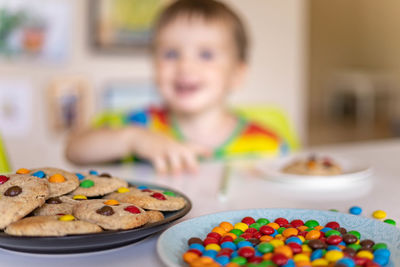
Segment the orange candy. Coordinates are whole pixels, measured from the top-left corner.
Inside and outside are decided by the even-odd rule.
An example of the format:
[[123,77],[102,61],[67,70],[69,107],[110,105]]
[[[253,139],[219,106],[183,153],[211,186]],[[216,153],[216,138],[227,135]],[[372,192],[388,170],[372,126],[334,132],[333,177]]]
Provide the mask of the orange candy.
[[298,261],[300,262],[296,262],[296,267],[310,267],[311,265],[312,264],[308,261]]
[[120,204],[117,200],[111,199],[106,201],[103,203],[106,205],[112,206],[115,206]]
[[17,170],[16,173],[17,174],[26,174],[30,173],[30,170],[25,168],[21,168]]
[[297,235],[299,231],[295,228],[289,228],[285,229],[282,233],[282,234],[284,237],[297,236]]
[[275,223],[276,222],[270,222],[272,223],[268,223],[267,226],[269,226],[276,230],[278,230],[280,228],[279,224]]
[[234,240],[238,237],[233,233],[227,233],[223,235],[226,236],[231,236],[233,239]]
[[224,232],[228,232],[232,230],[233,229],[233,225],[231,223],[227,222],[221,222],[219,226],[221,227],[226,231]]
[[321,233],[318,231],[316,230],[312,230],[308,232],[305,237],[307,239],[305,240],[309,240],[318,239],[320,237]]
[[266,261],[271,259],[273,255],[273,253],[267,253],[262,256],[263,260],[267,260]]
[[276,240],[280,240],[285,241],[286,239],[286,237],[282,236],[284,235],[278,234],[274,237]]
[[308,229],[308,227],[304,225],[302,226],[297,227],[298,230],[301,231],[306,231],[304,230]]
[[273,239],[275,239],[273,237],[268,235],[265,235],[259,238],[261,239],[258,239],[262,242],[268,242],[272,240]]
[[292,250],[289,246],[283,245],[285,246],[276,247],[274,251],[274,253],[279,253],[284,255],[289,258],[292,258],[293,254]]
[[65,177],[63,175],[59,174],[55,174],[51,176],[48,180],[49,182],[54,183],[61,183],[66,181]]
[[191,263],[200,257],[199,256],[199,255],[193,252],[187,252],[183,254],[183,260],[188,263],[190,264]]
[[323,226],[319,225],[315,227],[314,228],[314,229],[319,231],[325,227]]
[[227,267],[237,267],[241,266],[236,263],[231,262],[226,265],[224,266]]
[[218,226],[216,228],[215,226],[212,230],[212,232],[215,232],[221,235],[222,237],[226,232],[222,227]]

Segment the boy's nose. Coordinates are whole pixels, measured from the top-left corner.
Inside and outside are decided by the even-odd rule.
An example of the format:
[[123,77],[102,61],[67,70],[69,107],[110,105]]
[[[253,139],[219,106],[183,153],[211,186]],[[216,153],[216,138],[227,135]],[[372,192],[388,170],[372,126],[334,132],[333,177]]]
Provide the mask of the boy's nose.
[[189,58],[185,57],[181,57],[178,62],[178,72],[182,74],[189,73],[193,72],[195,69],[195,62]]

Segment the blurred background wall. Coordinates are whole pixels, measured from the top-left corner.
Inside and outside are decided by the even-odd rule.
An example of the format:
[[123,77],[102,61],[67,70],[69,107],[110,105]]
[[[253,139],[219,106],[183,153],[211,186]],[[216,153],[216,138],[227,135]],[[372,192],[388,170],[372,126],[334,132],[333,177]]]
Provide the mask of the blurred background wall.
[[[16,135],[7,130],[4,125],[1,129],[11,161],[12,165],[32,167],[46,162],[50,165],[57,165],[61,166],[66,164],[63,153],[66,131],[54,131],[52,124],[49,120],[53,117],[55,112],[49,99],[48,92],[54,81],[59,83],[69,79],[81,79],[88,89],[84,124],[96,112],[101,109],[101,96],[106,84],[112,81],[148,81],[152,79],[152,68],[150,55],[146,51],[133,54],[98,53],[89,46],[89,8],[88,1],[78,0],[65,1],[57,0],[40,0],[43,6],[55,2],[63,3],[70,19],[70,28],[63,33],[68,40],[65,61],[61,63],[52,63],[20,59],[0,58],[0,89],[8,91],[7,82],[21,81],[31,87],[31,104],[27,104],[30,115],[24,123],[25,128]],[[245,86],[230,99],[233,104],[271,104],[285,109],[302,139],[306,141],[306,121],[305,114],[306,92],[305,83],[306,79],[307,3],[303,0],[227,0],[244,18],[251,35],[251,68]],[[3,5],[10,1],[0,0]]]

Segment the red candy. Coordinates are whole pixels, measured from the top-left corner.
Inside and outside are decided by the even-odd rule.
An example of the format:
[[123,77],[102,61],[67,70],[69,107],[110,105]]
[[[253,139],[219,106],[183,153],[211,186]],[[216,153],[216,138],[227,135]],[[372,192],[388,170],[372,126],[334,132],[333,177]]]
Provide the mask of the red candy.
[[254,228],[248,228],[245,232],[245,233],[249,233],[254,234],[256,232],[258,232],[258,230]]
[[152,197],[157,199],[160,200],[166,200],[166,197],[162,194],[157,192],[155,193],[154,193],[151,195]]
[[288,259],[285,255],[278,253],[276,254],[274,254],[271,259],[275,264],[279,265],[283,265],[287,263]]
[[329,236],[326,240],[326,242],[330,245],[337,245],[342,241],[342,237],[337,235],[333,235]]
[[6,176],[0,175],[0,185],[3,184],[9,180],[10,179]]
[[292,242],[286,245],[289,246],[291,249],[293,253],[293,254],[297,254],[302,252],[302,248],[301,245],[300,245],[296,243]]
[[248,260],[248,263],[261,263],[263,260],[263,258],[258,256],[255,256],[251,258]]
[[334,221],[330,222],[329,222],[324,226],[335,230],[340,227],[339,223],[338,223]]
[[306,236],[308,232],[306,231],[302,231],[297,234],[300,235],[304,237]]
[[250,258],[254,257],[255,253],[255,250],[251,247],[241,247],[238,251],[238,255],[242,257],[249,258]]
[[124,209],[124,210],[131,213],[136,214],[138,214],[142,212],[135,206],[129,206]]
[[252,217],[247,217],[243,218],[241,222],[246,223],[244,224],[250,225],[256,222]]
[[206,246],[210,244],[218,244],[218,240],[215,238],[211,237],[208,237],[203,241],[203,245]]
[[190,249],[186,252],[192,252],[198,255],[198,256],[202,256],[202,252],[200,250],[196,249]]
[[256,232],[253,234],[253,238],[257,238],[257,239],[261,238],[262,234],[260,232]]
[[298,220],[293,220],[290,224],[294,227],[296,228],[300,226],[303,226],[304,224],[305,223],[301,220],[297,219]]
[[207,237],[211,237],[217,239],[215,240],[220,240],[221,239],[221,235],[219,233],[213,232],[209,232],[211,233],[207,234]]
[[353,259],[356,265],[359,266],[364,266],[369,260],[366,258],[354,257]]
[[220,244],[221,244],[225,242],[233,242],[233,240],[232,236],[227,235],[223,237],[220,239]]
[[274,222],[276,223],[281,227],[287,224],[289,224],[288,220],[287,220],[284,218],[276,218]]
[[226,256],[231,257],[229,256],[233,253],[233,249],[229,248],[222,248],[218,253],[217,255],[220,256]]
[[259,230],[261,234],[266,235],[270,235],[274,233],[275,231],[272,227],[265,225],[259,228],[261,229]]
[[140,191],[144,192],[154,192],[152,190],[148,189],[144,189]]
[[253,234],[251,233],[244,233],[239,236],[245,239],[248,240],[251,238],[253,238]]

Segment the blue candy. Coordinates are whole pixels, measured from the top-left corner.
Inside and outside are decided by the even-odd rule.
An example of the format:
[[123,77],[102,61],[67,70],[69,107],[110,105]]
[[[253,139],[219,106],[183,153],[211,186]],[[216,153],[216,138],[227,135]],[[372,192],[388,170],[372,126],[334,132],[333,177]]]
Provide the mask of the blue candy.
[[339,263],[344,265],[348,267],[354,267],[356,266],[354,260],[353,260],[349,258],[343,258],[336,262],[337,264]]
[[148,187],[146,186],[138,186],[137,189],[143,190],[144,189],[148,189]]
[[362,208],[358,206],[354,206],[349,209],[349,213],[353,214],[354,215],[360,215],[362,212]]
[[388,249],[379,249],[375,250],[373,254],[374,254],[374,257],[381,256],[389,258],[391,253],[390,252]]
[[189,249],[196,249],[200,251],[200,252],[204,252],[205,249],[203,245],[196,243],[192,244],[189,246]]
[[247,247],[253,247],[253,244],[251,242],[247,241],[240,241],[237,245],[238,248]]
[[202,256],[209,257],[214,259],[218,253],[217,251],[213,250],[208,250],[204,251],[204,252]]
[[292,243],[296,243],[300,245],[304,244],[303,243],[300,238],[293,236],[291,237],[290,237],[287,239],[286,239],[285,243],[287,244]]
[[278,234],[277,230],[274,229],[274,234],[273,232],[270,236],[274,237]]
[[339,249],[339,247],[334,245],[331,245],[327,247],[327,251],[335,250],[342,251],[340,247]]
[[388,257],[377,255],[379,256],[374,257],[373,262],[374,262],[382,266],[384,266],[388,264],[389,263],[389,259]]
[[77,179],[82,180],[86,177],[80,173],[75,173],[75,175],[79,178]]
[[237,248],[236,244],[235,244],[232,242],[224,242],[219,246],[222,248],[229,248],[233,250],[236,250]]
[[229,257],[234,258],[239,256],[237,251],[234,251],[231,255],[231,256]]
[[42,171],[38,171],[34,173],[31,175],[39,178],[45,178],[46,176],[46,174]]
[[230,262],[230,258],[227,256],[220,256],[216,257],[215,261],[223,266],[224,266]]
[[90,170],[89,173],[91,175],[98,175],[98,172],[94,170]]
[[320,231],[324,233],[328,232],[329,231],[334,229],[327,227],[325,227],[320,230]]
[[286,264],[282,265],[282,267],[295,267],[295,261],[294,263],[293,259],[289,259]]
[[312,261],[314,261],[314,260],[322,258],[324,254],[324,251],[322,249],[318,249],[314,251],[313,251],[310,258],[311,258]]

